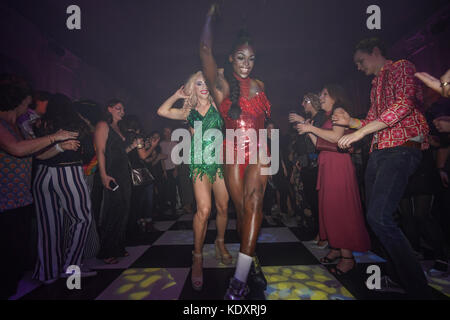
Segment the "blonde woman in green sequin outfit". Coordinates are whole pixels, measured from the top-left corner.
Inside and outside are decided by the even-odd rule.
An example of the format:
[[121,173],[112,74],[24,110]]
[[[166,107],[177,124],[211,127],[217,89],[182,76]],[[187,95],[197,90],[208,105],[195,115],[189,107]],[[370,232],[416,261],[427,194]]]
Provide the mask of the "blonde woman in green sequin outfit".
[[[196,164],[193,145],[195,137],[194,126],[194,121],[202,121],[202,133],[209,129],[217,129],[221,131],[224,123],[211,97],[202,72],[200,71],[191,76],[188,81],[160,106],[157,112],[159,116],[170,119],[188,121],[193,139],[191,143],[191,153],[190,176],[192,178],[197,208],[193,221],[194,241],[193,261],[191,277],[192,285],[195,290],[201,290],[203,286],[203,275],[202,271],[203,259],[203,246],[211,210],[211,191],[213,191],[217,210],[216,224],[217,228],[217,237],[215,241],[216,256],[223,263],[228,265],[232,263],[232,258],[224,244],[224,237],[228,219],[227,213],[229,196],[224,181],[222,164]],[[183,108],[173,108],[173,104],[180,99],[184,99]],[[214,141],[202,139],[202,151]]]

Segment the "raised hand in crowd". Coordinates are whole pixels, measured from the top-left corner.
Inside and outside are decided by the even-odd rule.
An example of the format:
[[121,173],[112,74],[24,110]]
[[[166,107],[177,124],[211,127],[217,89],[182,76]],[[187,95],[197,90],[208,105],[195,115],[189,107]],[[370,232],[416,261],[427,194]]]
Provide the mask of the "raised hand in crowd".
[[289,121],[290,123],[294,123],[298,122],[299,123],[303,123],[305,122],[305,118],[295,113],[290,113],[289,116]]
[[425,72],[420,72],[415,74],[415,76],[425,83],[427,86],[439,93],[444,97],[449,98],[450,98],[450,68],[445,74],[441,76],[440,80]]
[[149,147],[150,148],[157,146],[160,141],[160,137],[159,136],[157,137],[152,137],[149,141],[150,144]]

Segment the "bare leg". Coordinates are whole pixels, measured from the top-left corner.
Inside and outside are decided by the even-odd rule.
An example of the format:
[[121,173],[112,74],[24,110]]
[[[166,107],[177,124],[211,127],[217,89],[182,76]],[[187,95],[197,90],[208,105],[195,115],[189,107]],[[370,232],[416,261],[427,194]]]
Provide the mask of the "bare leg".
[[203,177],[201,181],[198,177],[193,185],[197,206],[197,211],[194,217],[193,221],[194,243],[194,256],[192,270],[192,279],[201,279],[202,275],[202,251],[207,228],[207,224],[211,209],[211,184],[207,178]]
[[249,165],[246,169],[244,180],[244,214],[242,226],[241,245],[240,252],[253,257],[262,221],[263,215],[262,210],[264,194],[268,177],[261,175],[261,165],[257,164]]
[[[212,187],[214,194],[215,202],[217,210],[216,222],[217,232],[216,244],[220,251],[222,256],[231,257],[228,251],[225,246],[224,241],[225,233],[228,221],[228,205],[229,197],[225,183],[223,179],[220,179],[217,174],[216,179]],[[227,262],[231,263],[230,259],[228,258]]]
[[230,165],[226,166],[226,184],[238,212],[238,230],[241,239],[240,252],[237,260],[235,273],[230,282],[230,285],[224,299],[241,299],[247,295],[246,290],[246,283],[253,260],[254,253],[263,215],[262,211],[264,194],[268,176],[261,176],[261,164],[247,166],[243,182],[240,177],[238,164],[234,166]]
[[244,196],[243,198],[244,190],[244,183],[240,176],[240,169],[238,164],[234,164],[230,165],[226,164],[228,165],[224,165],[224,174],[225,182],[227,189],[235,207],[237,216],[237,230],[239,237],[241,237],[242,225],[243,218],[244,212]]

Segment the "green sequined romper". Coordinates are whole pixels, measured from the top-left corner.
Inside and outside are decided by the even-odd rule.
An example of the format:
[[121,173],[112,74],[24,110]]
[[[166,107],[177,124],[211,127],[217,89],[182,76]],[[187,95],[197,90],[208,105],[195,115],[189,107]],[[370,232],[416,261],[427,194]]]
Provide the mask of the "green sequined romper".
[[[222,129],[224,122],[220,114],[212,104],[208,110],[204,117],[196,110],[192,109],[187,118],[188,123],[191,128],[194,128],[194,121],[201,121],[202,135],[199,135],[196,129],[191,140],[191,163],[189,167],[189,175],[194,183],[198,176],[202,181],[203,174],[207,176],[211,183],[214,183],[217,173],[219,173],[219,177],[223,180],[223,169],[222,164],[214,162],[215,154],[214,149],[211,153],[208,149],[206,153],[204,150],[214,142],[214,137],[207,139],[202,139],[202,137],[208,129],[218,129],[222,134]],[[194,143],[197,139],[199,146],[201,142],[202,153],[196,152],[195,154]],[[222,144],[218,147],[221,148]]]

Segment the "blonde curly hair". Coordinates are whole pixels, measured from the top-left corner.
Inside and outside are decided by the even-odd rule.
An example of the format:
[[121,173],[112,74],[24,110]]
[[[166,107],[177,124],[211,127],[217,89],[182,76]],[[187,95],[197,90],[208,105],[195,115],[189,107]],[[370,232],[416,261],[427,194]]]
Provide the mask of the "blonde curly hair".
[[[196,108],[198,102],[198,98],[196,94],[195,95],[194,84],[196,79],[200,76],[204,78],[202,71],[198,71],[190,76],[186,82],[183,90],[185,94],[189,96],[190,97],[186,99],[183,107],[185,107],[195,109],[195,106]],[[209,99],[212,104],[212,99],[211,95],[209,95]]]

